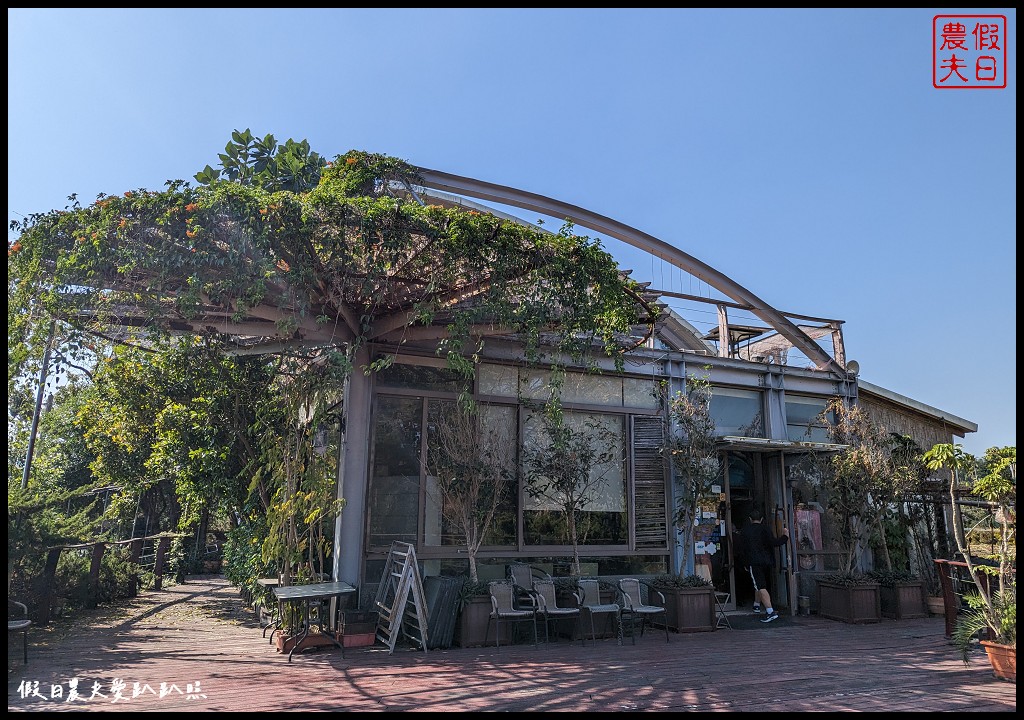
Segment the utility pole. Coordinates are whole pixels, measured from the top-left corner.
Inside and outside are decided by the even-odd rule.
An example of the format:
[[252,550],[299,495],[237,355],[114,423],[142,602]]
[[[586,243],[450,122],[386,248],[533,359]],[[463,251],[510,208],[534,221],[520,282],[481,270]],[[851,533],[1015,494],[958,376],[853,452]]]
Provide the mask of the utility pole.
[[27,486],[33,454],[38,425],[40,417],[47,373],[55,331],[55,321],[51,321],[48,340],[45,349],[39,376],[38,386],[34,411],[27,450],[23,475],[20,487],[24,490]]

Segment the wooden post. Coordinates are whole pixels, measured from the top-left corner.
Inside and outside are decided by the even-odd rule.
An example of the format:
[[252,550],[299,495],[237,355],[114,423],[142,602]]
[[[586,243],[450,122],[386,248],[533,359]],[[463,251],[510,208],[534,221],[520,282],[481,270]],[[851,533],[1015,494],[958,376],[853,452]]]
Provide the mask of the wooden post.
[[935,559],[934,562],[937,566],[941,585],[944,603],[945,637],[951,637],[954,632],[957,612],[956,603],[951,574],[951,570],[948,560],[940,559]]
[[89,607],[97,607],[99,596],[100,574],[102,558],[106,548],[106,543],[98,542],[93,545],[92,559],[90,568],[89,591]]
[[162,578],[164,570],[167,551],[169,550],[170,541],[170,537],[160,537],[156,553],[154,572],[154,583],[153,590],[162,590]]
[[144,538],[133,538],[130,544],[129,561],[131,567],[132,583],[130,590],[130,597],[137,597],[139,586],[139,562],[142,553],[144,542]]
[[38,617],[34,619],[39,625],[44,626],[50,622],[55,588],[55,573],[63,547],[56,547],[49,550],[40,581],[41,585],[41,605],[38,611]]

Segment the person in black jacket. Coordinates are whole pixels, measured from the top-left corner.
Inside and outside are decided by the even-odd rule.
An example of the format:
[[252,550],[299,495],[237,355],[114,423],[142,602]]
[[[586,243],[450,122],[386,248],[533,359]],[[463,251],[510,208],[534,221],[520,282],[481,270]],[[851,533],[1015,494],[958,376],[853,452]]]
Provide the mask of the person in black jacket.
[[788,540],[788,530],[783,527],[782,534],[777,538],[763,522],[763,511],[754,508],[749,515],[749,522],[741,531],[742,544],[745,561],[755,587],[754,612],[759,613],[762,606],[767,615],[760,622],[769,623],[779,618],[773,606],[769,591],[769,579],[775,565],[775,548],[784,545]]

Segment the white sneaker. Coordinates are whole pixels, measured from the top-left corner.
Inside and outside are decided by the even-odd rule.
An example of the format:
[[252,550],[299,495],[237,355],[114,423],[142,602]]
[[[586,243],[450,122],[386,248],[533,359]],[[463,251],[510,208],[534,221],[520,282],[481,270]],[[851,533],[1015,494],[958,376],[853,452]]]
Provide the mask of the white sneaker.
[[778,612],[773,612],[761,620],[762,623],[769,623],[779,618]]

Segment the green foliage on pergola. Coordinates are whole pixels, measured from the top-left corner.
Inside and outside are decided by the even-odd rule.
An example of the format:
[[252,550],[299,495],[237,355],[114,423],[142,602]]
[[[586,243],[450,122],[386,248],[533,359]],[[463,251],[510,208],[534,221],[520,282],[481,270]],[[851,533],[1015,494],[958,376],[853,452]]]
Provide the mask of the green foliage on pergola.
[[217,179],[199,186],[172,180],[163,191],[136,190],[102,197],[87,207],[77,203],[11,224],[21,235],[9,248],[9,345],[22,343],[47,315],[87,332],[110,334],[114,329],[201,335],[216,339],[234,353],[279,352],[314,354],[373,341],[400,344],[411,341],[433,341],[452,366],[470,374],[469,361],[487,336],[514,335],[524,342],[526,357],[537,359],[545,346],[580,359],[597,345],[613,357],[636,342],[636,327],[652,324],[657,310],[642,298],[640,286],[626,277],[599,244],[574,233],[568,224],[555,234],[486,213],[418,201],[415,168],[388,156],[351,151],[326,164],[315,187],[306,192],[264,190],[260,185]]
[[[330,456],[316,453],[313,438],[331,421],[358,348],[374,342],[389,349],[382,366],[408,345],[432,349],[469,380],[488,338],[505,337],[521,342],[524,362],[592,361],[603,352],[621,366],[623,352],[643,341],[652,330],[658,310],[598,242],[576,234],[568,222],[556,233],[423,195],[415,168],[395,158],[353,150],[326,163],[303,142],[278,145],[271,135],[256,139],[248,130],[234,133],[221,158],[222,171],[207,167],[195,176],[198,186],[182,180],[168,181],[163,191],[140,189],[101,197],[85,207],[72,195],[68,206],[11,223],[19,238],[9,245],[9,390],[23,392],[56,320],[58,353],[63,364],[98,351],[94,342],[132,344],[158,352],[188,352],[189,344],[165,343],[170,337],[191,338],[195,352],[209,353],[210,378],[240,376],[238,365],[217,363],[217,355],[261,356],[268,364],[251,369],[276,375],[272,396],[242,402],[256,411],[251,425],[237,426],[242,385],[222,393],[203,385],[201,371],[181,401],[171,398],[159,405],[159,419],[138,423],[154,432],[118,432],[119,419],[146,415],[145,393],[134,393],[139,405],[95,415],[88,427],[95,469],[132,488],[139,484],[107,470],[136,453],[137,440],[146,445],[134,465],[140,477],[164,477],[193,508],[183,518],[238,489],[234,484],[212,494],[211,476],[245,480],[262,528],[263,557],[284,569],[297,563],[322,564],[327,542],[322,530],[342,505],[334,496]],[[227,426],[237,425],[235,438],[197,436],[203,407]],[[224,455],[237,442],[258,455],[228,466]],[[120,403],[148,370],[124,380],[113,398]],[[104,373],[105,383],[117,380],[115,368]],[[123,371],[132,354],[117,353]],[[184,472],[173,458],[190,457]]]

